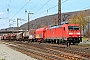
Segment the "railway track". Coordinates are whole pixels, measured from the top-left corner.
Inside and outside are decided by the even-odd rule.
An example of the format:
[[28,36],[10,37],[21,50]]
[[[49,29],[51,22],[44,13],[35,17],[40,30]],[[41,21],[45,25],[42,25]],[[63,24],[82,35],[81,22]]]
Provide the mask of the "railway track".
[[[85,54],[84,52],[78,51],[67,49],[65,49],[57,47],[52,47],[47,49],[51,49],[59,51],[63,51],[69,53],[76,55],[80,55],[78,56],[83,57],[90,59],[90,54]],[[58,48],[59,48],[59,49],[58,50]]]
[[[89,53],[90,52],[90,48],[88,48],[86,49],[86,48],[84,48],[82,49],[82,47],[77,47],[77,48],[76,47],[69,47],[69,48],[60,45],[59,46],[50,45],[50,44],[49,45],[43,44],[39,46],[43,46],[44,45],[45,48],[45,45],[48,46],[46,48],[48,48],[48,49],[53,49],[53,50],[62,51],[64,52],[70,53],[75,55],[78,55],[82,57],[89,58],[90,59],[90,53]],[[34,47],[38,47],[39,49],[40,47],[39,48],[37,44],[35,44],[33,45]],[[84,49],[84,50],[83,50]]]
[[[48,45],[48,47],[46,48],[59,51],[70,53],[76,55],[80,55],[78,56],[84,57],[90,59],[90,48],[86,48],[78,47],[74,46],[76,47],[70,47],[68,48],[64,46],[58,45],[60,46],[55,45],[57,46],[52,45]],[[36,44],[36,46],[37,46],[37,45]]]
[[[68,49],[70,48],[66,49],[67,48],[61,48],[60,46],[56,46],[47,44],[43,44],[33,43],[28,43],[30,44],[19,42],[7,42],[8,44],[6,45],[8,45],[14,49],[15,49],[23,53],[33,57],[40,60],[46,60],[44,59],[49,60],[88,60],[89,58],[85,56],[80,55],[75,52],[75,49],[74,51],[72,50],[74,53],[71,53],[71,50]],[[70,51],[66,51],[68,50]],[[6,43],[5,42],[5,44],[6,44]]]
[[[70,56],[69,54],[68,55],[63,52],[63,53],[62,52],[53,51],[54,50],[46,49],[46,48],[43,48],[43,50],[42,50],[42,47],[41,48],[29,47],[29,49],[33,49],[34,51],[33,52],[37,51],[38,54],[41,54],[43,57],[44,55],[42,55],[42,53],[47,54],[49,53],[49,55],[45,55],[45,56],[48,56],[47,58],[50,58],[50,60],[52,60],[51,58],[53,58],[54,60],[61,60],[61,58],[67,58],[67,59],[71,59],[71,60],[81,60],[81,58],[77,57]],[[22,46],[20,46],[20,49]],[[40,52],[42,52],[40,53]],[[31,51],[31,50],[30,50]],[[39,53],[38,52],[39,52]]]

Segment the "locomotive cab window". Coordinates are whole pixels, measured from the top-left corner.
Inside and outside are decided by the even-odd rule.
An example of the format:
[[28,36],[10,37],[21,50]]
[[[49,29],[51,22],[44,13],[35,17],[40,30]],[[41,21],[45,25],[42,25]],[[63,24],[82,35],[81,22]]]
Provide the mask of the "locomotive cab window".
[[64,30],[65,32],[65,28],[64,26]]
[[79,27],[77,26],[68,26],[68,30],[79,30]]

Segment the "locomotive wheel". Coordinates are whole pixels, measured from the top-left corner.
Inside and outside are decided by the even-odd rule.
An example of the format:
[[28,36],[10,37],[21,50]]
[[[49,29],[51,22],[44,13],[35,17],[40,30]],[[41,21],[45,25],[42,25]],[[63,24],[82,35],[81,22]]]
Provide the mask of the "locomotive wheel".
[[71,42],[67,41],[67,46],[68,48],[71,44]]
[[57,45],[58,41],[59,40],[54,40],[57,42],[55,42]]
[[67,41],[67,46],[68,48],[69,44]]
[[73,44],[74,45],[75,45],[74,41]]

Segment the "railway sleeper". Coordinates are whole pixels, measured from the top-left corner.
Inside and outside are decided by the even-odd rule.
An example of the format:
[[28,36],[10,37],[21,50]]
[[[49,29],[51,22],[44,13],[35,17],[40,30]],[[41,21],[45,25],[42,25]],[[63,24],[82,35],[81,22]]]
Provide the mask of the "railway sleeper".
[[[57,59],[59,58],[55,56],[51,56],[51,53],[50,55],[41,53],[40,52],[36,52],[32,50],[27,50],[23,48],[20,47],[16,47],[16,48],[27,51],[28,52],[33,53],[33,54],[41,56],[51,60]],[[14,47],[15,47],[15,46],[14,45]]]

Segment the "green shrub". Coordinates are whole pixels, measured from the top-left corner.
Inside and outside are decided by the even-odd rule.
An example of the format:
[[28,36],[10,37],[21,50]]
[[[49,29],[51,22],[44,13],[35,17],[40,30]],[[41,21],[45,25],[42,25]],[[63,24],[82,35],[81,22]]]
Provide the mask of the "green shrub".
[[0,60],[4,60],[6,59],[2,59]]

